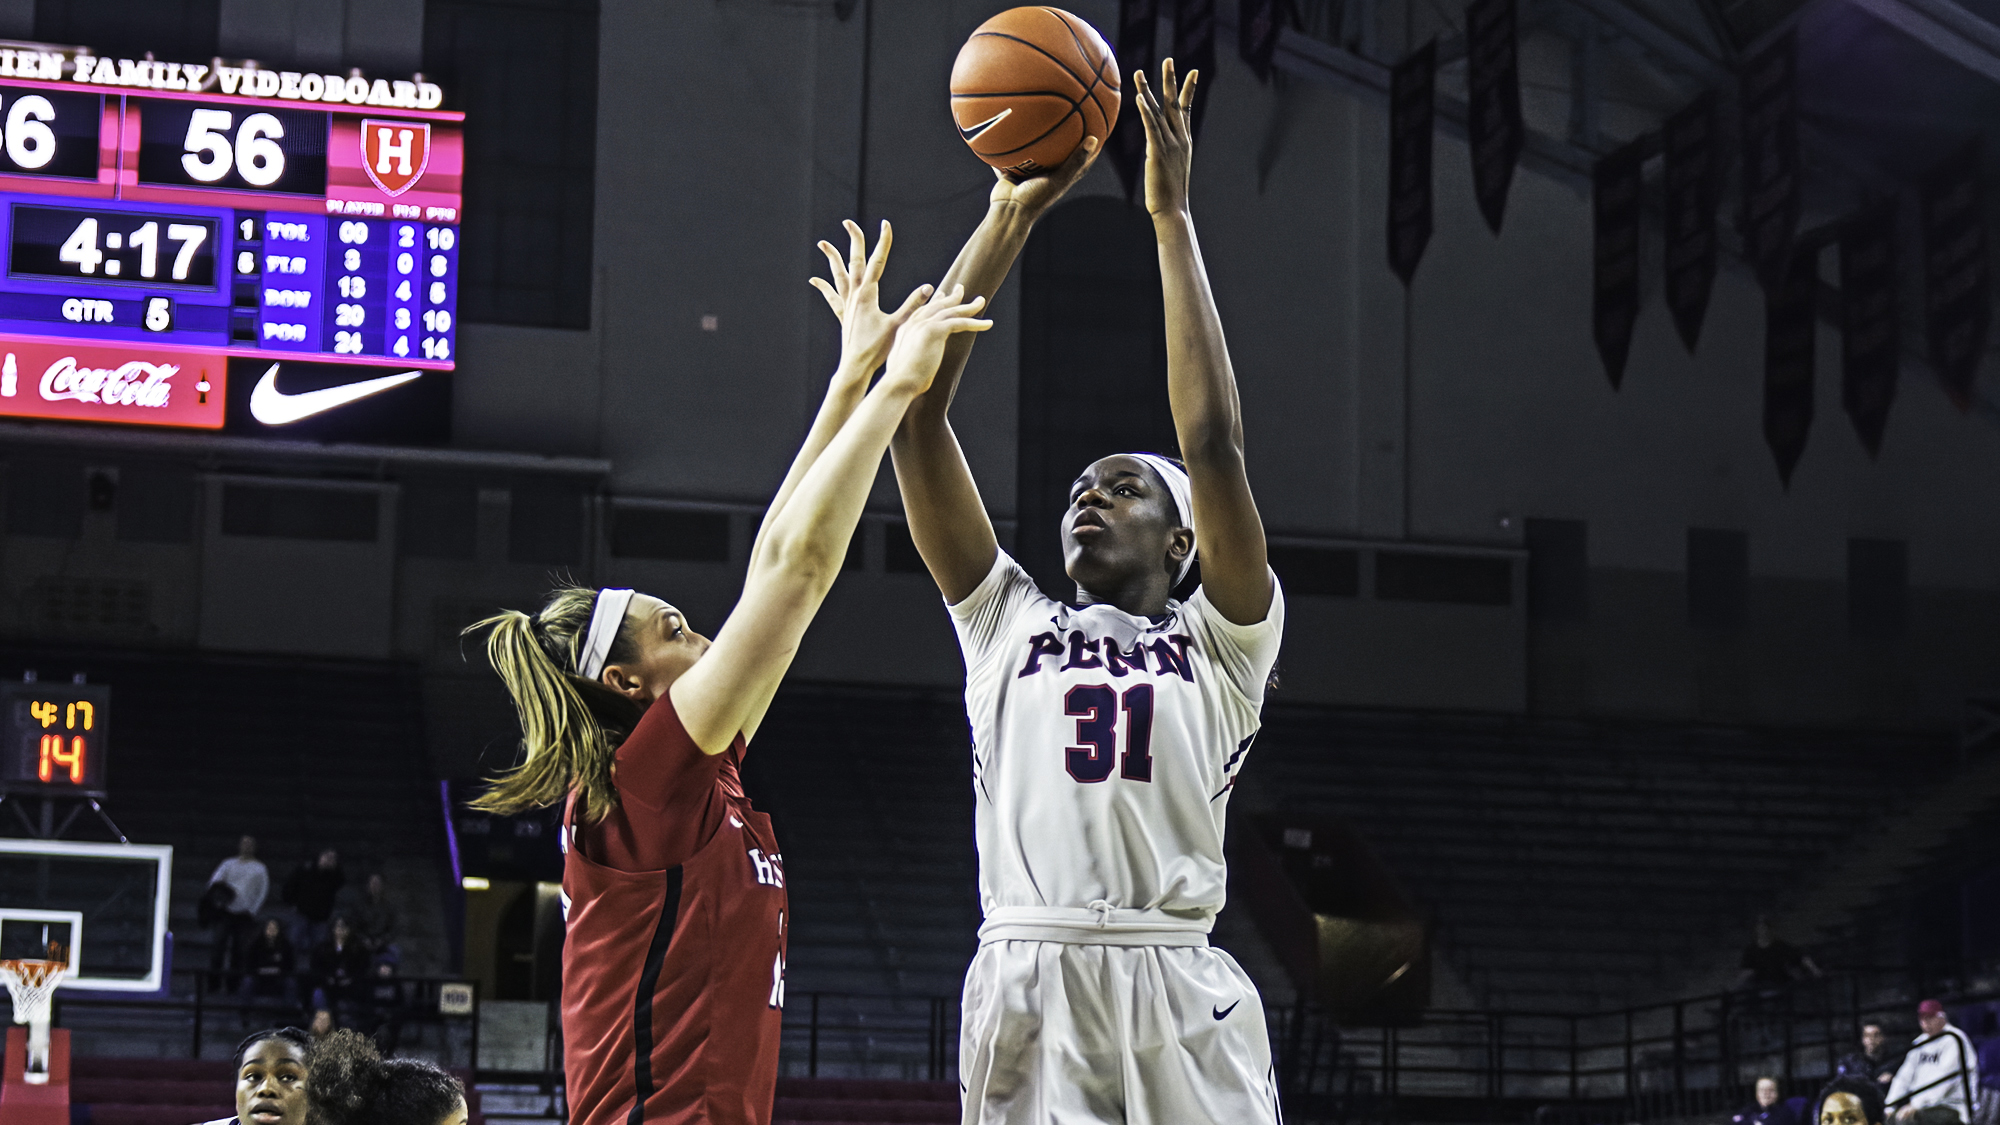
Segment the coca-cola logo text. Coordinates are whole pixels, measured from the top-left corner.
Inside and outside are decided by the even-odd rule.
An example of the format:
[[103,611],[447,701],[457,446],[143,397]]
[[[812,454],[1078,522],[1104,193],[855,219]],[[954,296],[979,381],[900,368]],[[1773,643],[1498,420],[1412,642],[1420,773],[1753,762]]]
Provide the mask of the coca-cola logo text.
[[168,407],[171,388],[170,379],[181,370],[178,365],[128,361],[115,368],[79,367],[74,356],[65,356],[49,366],[40,380],[40,395],[50,401],[69,400],[113,406]]

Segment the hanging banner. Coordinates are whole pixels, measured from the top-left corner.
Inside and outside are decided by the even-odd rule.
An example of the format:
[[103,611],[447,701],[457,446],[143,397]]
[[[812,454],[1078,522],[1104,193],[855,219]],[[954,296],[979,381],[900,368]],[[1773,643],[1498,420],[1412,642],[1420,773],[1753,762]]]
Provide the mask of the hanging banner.
[[1795,40],[1789,32],[1744,66],[1738,92],[1742,113],[1743,251],[1765,288],[1779,282],[1789,262],[1790,247],[1800,214],[1800,177],[1795,90]]
[[1608,377],[1614,388],[1620,387],[1639,308],[1639,248],[1643,179],[1642,169],[1648,142],[1643,136],[1600,160],[1593,171],[1594,254],[1593,335]]
[[1482,215],[1495,235],[1500,232],[1512,178],[1525,138],[1518,79],[1515,0],[1476,0],[1466,8],[1465,19],[1468,60],[1468,134],[1475,194]]
[[[1122,85],[1129,83],[1134,72],[1144,72],[1153,77],[1155,65],[1155,46],[1158,0],[1121,0],[1116,52]],[[1143,170],[1146,143],[1140,114],[1136,111],[1121,114],[1108,140],[1108,154],[1124,188],[1127,202],[1132,202],[1137,192]]]
[[1717,98],[1709,91],[1667,120],[1663,129],[1665,211],[1665,297],[1679,335],[1690,355],[1696,350],[1718,263],[1716,216],[1720,162],[1716,148]]
[[1887,416],[1896,393],[1901,347],[1896,296],[1895,202],[1885,199],[1844,224],[1839,237],[1840,260],[1843,405],[1863,445],[1873,457],[1879,454]]
[[1432,156],[1436,43],[1434,38],[1394,67],[1391,77],[1389,217],[1388,221],[1389,265],[1406,287],[1410,284],[1433,231]]
[[1788,489],[1792,474],[1806,444],[1814,410],[1815,336],[1815,301],[1818,285],[1818,246],[1801,246],[1796,247],[1777,283],[1766,288],[1765,374],[1763,432],[1776,462],[1781,480]]
[[1174,53],[1177,75],[1184,76],[1193,71],[1200,71],[1199,88],[1201,92],[1192,106],[1190,123],[1191,137],[1197,140],[1207,104],[1212,100],[1211,91],[1217,78],[1215,46],[1215,0],[1177,0],[1175,16]]
[[1976,138],[1925,177],[1920,196],[1924,264],[1926,325],[1930,355],[1955,405],[1961,410],[1970,408],[1972,387],[1984,349],[1991,316],[1991,273],[1979,174],[1980,146]]
[[1287,0],[1243,0],[1240,10],[1238,39],[1241,56],[1261,81],[1268,81],[1273,69],[1273,58],[1282,27],[1281,17]]

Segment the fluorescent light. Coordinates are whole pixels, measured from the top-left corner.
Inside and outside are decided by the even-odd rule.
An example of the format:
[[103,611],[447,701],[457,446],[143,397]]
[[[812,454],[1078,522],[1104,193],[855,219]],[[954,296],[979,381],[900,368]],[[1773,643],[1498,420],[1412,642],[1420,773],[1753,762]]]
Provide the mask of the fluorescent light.
[[490,882],[487,878],[474,876],[464,876],[461,881],[462,888],[469,891],[484,891],[490,889]]

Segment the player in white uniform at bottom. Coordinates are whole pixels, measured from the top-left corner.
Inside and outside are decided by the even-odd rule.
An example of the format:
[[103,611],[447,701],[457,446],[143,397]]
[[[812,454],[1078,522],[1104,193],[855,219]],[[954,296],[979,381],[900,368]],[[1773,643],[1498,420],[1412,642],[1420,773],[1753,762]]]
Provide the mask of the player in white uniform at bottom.
[[[1078,608],[1050,600],[999,546],[944,413],[970,348],[955,337],[933,388],[911,406],[892,449],[913,538],[950,606],[966,658],[984,923],[964,988],[960,1067],[966,1124],[1274,1122],[1280,1117],[1262,1000],[1249,977],[1206,937],[1225,899],[1224,821],[1229,792],[1259,725],[1264,688],[1280,643],[1284,607],[1244,468],[1240,402],[1187,209],[1192,73],[1179,85],[1169,60],[1157,96],[1140,74],[1134,84],[1148,139],[1145,197],[1159,243],[1168,339],[1169,398],[1186,466],[1149,454],[1107,456],[1087,467],[1072,488],[1062,528],[1067,573],[1078,585]],[[1005,276],[1034,221],[1088,168],[1094,145],[1048,176],[996,184],[989,212],[944,281],[989,296]],[[1169,598],[1195,551],[1198,527],[1204,582],[1184,603]]]

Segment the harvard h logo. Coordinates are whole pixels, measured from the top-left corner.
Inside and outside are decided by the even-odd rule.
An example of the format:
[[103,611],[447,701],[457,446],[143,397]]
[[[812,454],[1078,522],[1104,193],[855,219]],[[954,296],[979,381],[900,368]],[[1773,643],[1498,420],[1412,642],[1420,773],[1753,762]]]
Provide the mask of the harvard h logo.
[[363,164],[368,177],[377,187],[390,196],[400,195],[422,177],[427,166],[430,129],[429,123],[364,119],[361,125]]

